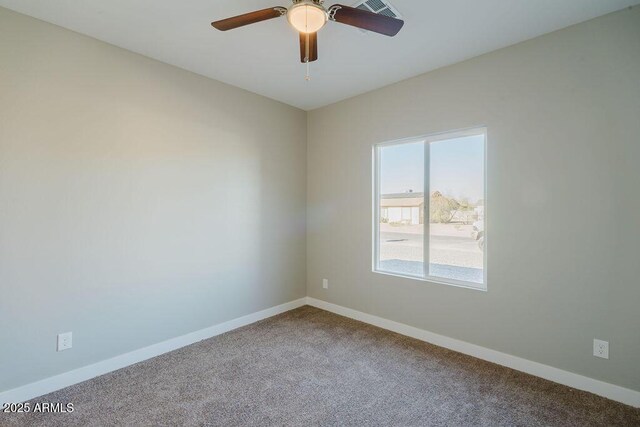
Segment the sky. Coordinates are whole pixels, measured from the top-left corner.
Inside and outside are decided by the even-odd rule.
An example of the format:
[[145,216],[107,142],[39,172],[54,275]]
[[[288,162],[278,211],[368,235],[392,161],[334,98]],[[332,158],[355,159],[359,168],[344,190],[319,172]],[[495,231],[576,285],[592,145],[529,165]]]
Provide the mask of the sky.
[[[430,159],[431,167],[429,192],[439,191],[447,196],[460,199],[465,198],[474,203],[484,198],[484,135],[477,135],[434,142],[430,143]],[[380,179],[381,194],[402,193],[412,190],[416,192],[423,192],[424,188],[423,164],[425,144],[421,142],[388,146],[381,148]]]

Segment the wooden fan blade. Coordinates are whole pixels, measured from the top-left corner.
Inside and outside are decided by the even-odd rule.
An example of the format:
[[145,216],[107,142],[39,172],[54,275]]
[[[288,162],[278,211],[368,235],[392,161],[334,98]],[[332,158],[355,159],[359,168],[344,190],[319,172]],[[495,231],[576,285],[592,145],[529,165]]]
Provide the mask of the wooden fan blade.
[[329,7],[329,16],[335,21],[344,24],[390,36],[395,36],[404,25],[404,21],[402,20],[351,7],[338,4]]
[[301,62],[303,63],[316,61],[318,59],[317,38],[317,33],[300,33],[300,50]]
[[273,7],[271,8],[265,9],[213,22],[211,25],[215,28],[221,31],[226,31],[232,29],[267,20],[280,17],[286,14],[287,9],[283,7]]

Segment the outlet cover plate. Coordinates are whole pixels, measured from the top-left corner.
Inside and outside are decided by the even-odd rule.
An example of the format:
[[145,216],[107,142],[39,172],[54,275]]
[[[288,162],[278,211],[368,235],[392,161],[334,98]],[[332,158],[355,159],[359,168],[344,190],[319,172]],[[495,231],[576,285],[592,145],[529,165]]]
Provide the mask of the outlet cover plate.
[[64,333],[58,334],[57,339],[57,350],[58,352],[72,348],[72,332],[66,332],[68,333]]
[[594,339],[593,351],[593,355],[600,358],[609,359],[609,344],[607,341],[597,340],[599,339]]

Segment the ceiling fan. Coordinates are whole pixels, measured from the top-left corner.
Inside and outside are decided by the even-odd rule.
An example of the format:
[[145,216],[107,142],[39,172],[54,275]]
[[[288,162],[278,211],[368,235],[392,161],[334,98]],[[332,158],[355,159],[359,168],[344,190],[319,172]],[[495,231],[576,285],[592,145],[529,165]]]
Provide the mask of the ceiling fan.
[[391,17],[339,4],[335,4],[327,8],[323,4],[325,0],[293,0],[293,5],[288,8],[277,6],[213,22],[212,26],[221,31],[225,31],[286,15],[290,25],[300,33],[300,57],[303,64],[318,60],[317,33],[329,20],[389,36],[395,36],[404,25],[404,21]]

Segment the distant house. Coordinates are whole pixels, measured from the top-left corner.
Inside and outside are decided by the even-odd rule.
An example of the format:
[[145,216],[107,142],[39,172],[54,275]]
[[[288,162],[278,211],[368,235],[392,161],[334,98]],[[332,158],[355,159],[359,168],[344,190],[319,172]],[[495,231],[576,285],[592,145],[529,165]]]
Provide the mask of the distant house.
[[[381,221],[386,223],[397,224],[415,225],[424,223],[424,193],[407,192],[405,193],[385,194],[381,196],[380,204],[381,208]],[[450,222],[454,223],[471,224],[476,221],[484,219],[484,201],[480,201],[481,205],[476,207],[472,210],[461,210],[454,212]]]
[[420,193],[406,192],[408,193],[385,194],[381,196],[380,204],[381,208],[381,221],[393,224],[400,224],[415,225],[424,223],[424,193]]

